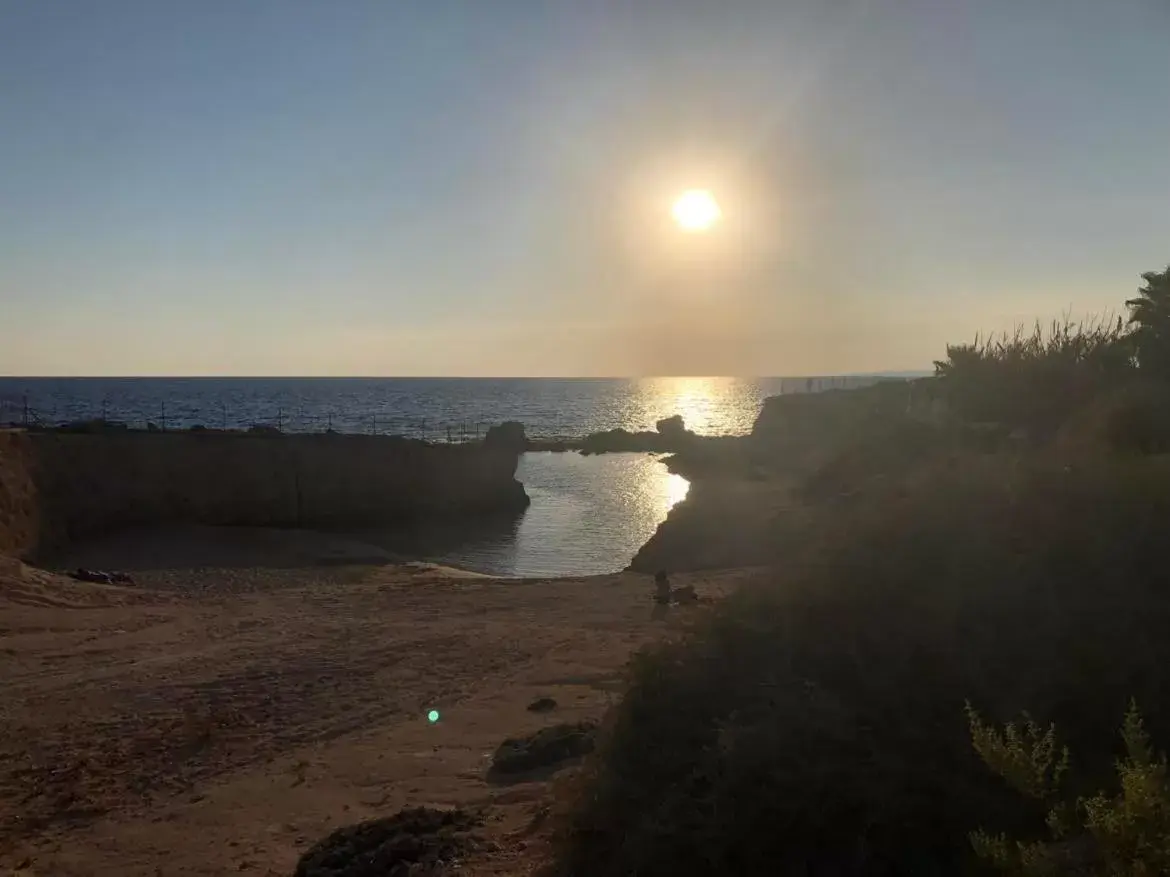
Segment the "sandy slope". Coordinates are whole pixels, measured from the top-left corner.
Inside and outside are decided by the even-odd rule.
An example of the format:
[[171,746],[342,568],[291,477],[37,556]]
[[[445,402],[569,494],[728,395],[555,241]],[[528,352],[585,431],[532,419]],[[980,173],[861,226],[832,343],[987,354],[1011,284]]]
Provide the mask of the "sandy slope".
[[[513,582],[461,576],[423,566],[334,565],[142,570],[135,589],[84,585],[35,571],[0,576],[0,867],[38,875],[290,874],[299,853],[333,827],[421,803],[490,805],[489,829],[499,845],[472,864],[469,874],[526,874],[539,860],[539,837],[526,831],[548,790],[543,782],[497,787],[483,780],[487,757],[502,738],[558,720],[600,716],[621,686],[621,669],[631,650],[681,623],[685,610],[654,617],[646,577],[627,575],[575,580]],[[686,578],[713,595],[734,586],[739,574]],[[535,716],[524,708],[537,695],[553,695],[562,706],[550,717]],[[434,726],[423,718],[432,707],[443,715]]]

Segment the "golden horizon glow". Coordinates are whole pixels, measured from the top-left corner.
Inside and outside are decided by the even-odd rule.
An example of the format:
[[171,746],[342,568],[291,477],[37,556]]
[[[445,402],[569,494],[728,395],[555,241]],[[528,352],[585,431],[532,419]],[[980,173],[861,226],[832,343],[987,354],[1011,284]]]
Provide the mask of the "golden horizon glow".
[[682,230],[690,232],[700,232],[709,230],[722,218],[722,211],[711,192],[703,189],[693,189],[683,192],[676,200],[672,208],[672,214],[676,222]]

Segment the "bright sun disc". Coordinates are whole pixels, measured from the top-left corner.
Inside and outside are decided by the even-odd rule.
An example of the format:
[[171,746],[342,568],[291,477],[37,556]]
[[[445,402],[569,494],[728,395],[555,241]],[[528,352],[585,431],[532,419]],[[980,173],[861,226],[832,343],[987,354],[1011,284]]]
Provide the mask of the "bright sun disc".
[[696,189],[684,192],[675,202],[672,209],[673,218],[684,231],[703,231],[712,227],[722,217],[722,212],[717,202],[709,191]]

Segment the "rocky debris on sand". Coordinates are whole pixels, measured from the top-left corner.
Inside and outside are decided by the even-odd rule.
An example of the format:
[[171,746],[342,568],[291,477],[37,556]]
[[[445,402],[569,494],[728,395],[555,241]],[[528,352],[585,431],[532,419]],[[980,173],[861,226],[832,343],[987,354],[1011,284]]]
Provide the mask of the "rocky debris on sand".
[[590,720],[573,723],[563,723],[548,727],[524,738],[509,738],[500,744],[493,756],[491,773],[498,775],[516,774],[554,766],[561,762],[587,754],[593,750],[598,725]]
[[427,874],[439,874],[445,866],[475,848],[477,843],[472,831],[481,823],[478,818],[464,811],[420,807],[404,809],[393,816],[339,828],[308,850],[298,862],[294,877],[403,877]]
[[69,574],[72,579],[84,582],[104,584],[134,584],[133,579],[129,574],[122,572],[108,572],[91,570],[79,567],[77,570]]
[[539,697],[527,706],[527,711],[540,713],[547,712],[554,710],[557,706],[556,700],[550,697]]

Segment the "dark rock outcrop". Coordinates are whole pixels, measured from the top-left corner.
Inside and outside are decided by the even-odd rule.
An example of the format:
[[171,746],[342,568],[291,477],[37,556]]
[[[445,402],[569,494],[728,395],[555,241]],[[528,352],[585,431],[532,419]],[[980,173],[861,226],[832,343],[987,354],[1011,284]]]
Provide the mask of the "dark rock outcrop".
[[83,568],[79,568],[70,574],[70,577],[78,581],[103,584],[134,584],[133,578],[128,573],[97,571]]
[[472,830],[480,823],[476,817],[462,810],[442,810],[421,807],[403,810],[391,817],[373,820],[338,829],[316,844],[300,858],[293,877],[402,877],[424,873],[437,873],[440,868],[457,860],[477,845]]
[[685,440],[688,436],[693,435],[686,430],[684,418],[677,414],[672,416],[661,419],[656,422],[656,428],[658,433],[667,439]]
[[507,421],[489,428],[484,439],[484,447],[492,449],[497,449],[517,454],[525,452],[528,443],[523,424],[517,421]]
[[523,773],[553,767],[565,761],[585,755],[593,750],[597,728],[596,722],[585,721],[576,723],[564,723],[548,727],[526,737],[506,739],[497,749],[493,756],[490,774],[498,777]]

